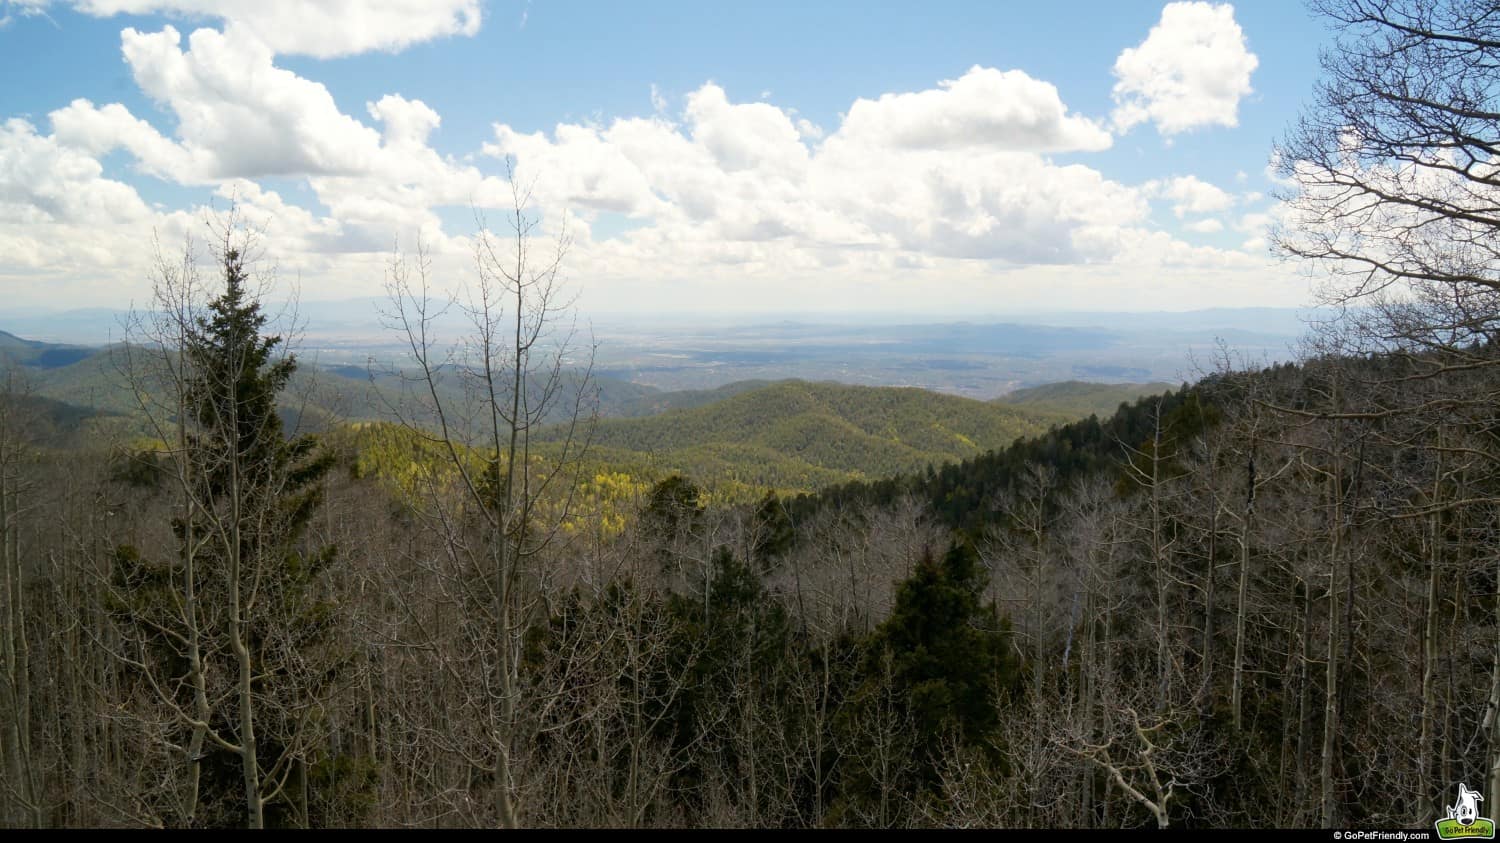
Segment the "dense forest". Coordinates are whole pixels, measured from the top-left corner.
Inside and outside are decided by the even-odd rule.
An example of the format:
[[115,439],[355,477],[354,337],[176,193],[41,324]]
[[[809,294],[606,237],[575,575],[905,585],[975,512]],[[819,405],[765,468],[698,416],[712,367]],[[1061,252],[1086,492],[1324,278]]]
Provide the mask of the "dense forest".
[[[52,444],[73,417],[21,395],[19,366],[3,403],[6,558],[6,818],[12,824],[244,825],[251,792],[267,825],[1290,825],[1418,823],[1438,809],[1448,780],[1483,781],[1492,758],[1495,642],[1494,476],[1484,462],[1495,451],[1489,345],[1459,351],[1311,356],[1300,365],[1226,372],[958,463],[751,504],[715,500],[688,477],[646,482],[587,473],[569,477],[567,491],[512,492],[528,523],[494,524],[511,458],[388,425],[290,437],[272,401],[296,365],[262,329],[257,307],[231,285],[192,326],[185,353],[160,358],[184,372],[178,446],[113,451]],[[497,582],[496,545],[510,549],[509,588]],[[237,378],[216,369],[225,358],[245,361]]]
[[[393,256],[387,273],[390,328],[408,346],[382,423],[308,417],[294,339],[263,312],[255,238],[233,216],[220,221],[206,258],[162,256],[153,272],[156,300],[111,359],[129,402],[88,410],[34,392],[37,370],[74,363],[15,340],[0,383],[0,825],[194,827],[469,826],[1046,827],[1423,827],[1439,817],[1461,781],[1500,806],[1500,289],[1494,259],[1494,70],[1500,35],[1490,4],[1346,0],[1317,4],[1341,32],[1316,109],[1277,149],[1291,192],[1278,247],[1327,271],[1336,317],[1312,327],[1298,363],[1264,367],[1225,358],[1196,382],[1046,429],[1014,405],[986,414],[936,395],[914,409],[904,392],[791,383],[685,402],[664,415],[601,422],[584,340],[574,333],[555,255],[538,244],[520,195],[504,237],[481,232],[467,337],[446,346],[429,332],[441,308],[424,254]],[[699,476],[611,466],[612,453],[685,452],[727,430],[750,462],[802,449],[834,475],[801,494],[704,459]],[[853,471],[849,453],[874,454],[879,477]],[[1014,442],[974,445],[970,430]],[[943,449],[970,438],[960,460]]]

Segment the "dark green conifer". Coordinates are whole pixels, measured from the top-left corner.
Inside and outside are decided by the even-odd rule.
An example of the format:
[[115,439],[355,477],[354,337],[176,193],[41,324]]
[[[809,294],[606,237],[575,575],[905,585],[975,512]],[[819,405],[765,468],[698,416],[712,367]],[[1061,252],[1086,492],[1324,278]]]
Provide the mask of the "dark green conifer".
[[[910,577],[899,585],[891,615],[871,634],[866,651],[863,683],[839,718],[842,731],[851,737],[870,733],[862,721],[890,714],[877,710],[894,700],[897,719],[912,739],[900,791],[923,798],[937,796],[943,754],[953,747],[969,750],[999,768],[1005,762],[996,729],[999,718],[998,705],[1018,676],[1016,661],[1008,645],[1009,625],[1000,619],[994,605],[983,603],[984,571],[971,544],[959,541],[938,561],[928,550]],[[844,821],[878,816],[870,807],[878,798],[877,789],[891,784],[876,782],[856,771],[844,784]]]
[[[329,693],[349,655],[339,652],[336,606],[321,582],[337,555],[334,546],[309,547],[305,535],[323,495],[323,480],[334,461],[311,436],[287,437],[277,399],[297,369],[296,357],[284,353],[284,338],[264,333],[267,318],[250,290],[244,254],[231,248],[221,256],[225,288],[188,327],[178,352],[183,379],[183,450],[180,456],[191,506],[172,523],[183,554],[176,567],[143,559],[130,547],[116,553],[116,593],[129,596],[115,609],[148,642],[153,662],[147,669],[172,679],[158,686],[175,689],[181,711],[192,711],[191,686],[180,588],[186,571],[192,571],[196,626],[213,709],[211,727],[223,736],[238,734],[239,699],[219,684],[236,675],[235,658],[227,644],[232,631],[223,602],[232,576],[231,549],[237,548],[244,615],[243,634],[253,662],[257,757],[269,791],[285,777],[279,796],[265,804],[266,825],[348,821],[349,815],[321,816],[320,781],[337,767],[343,791],[369,774],[365,761],[338,757],[308,737],[320,729],[316,718],[308,715]],[[247,821],[241,758],[210,741],[205,743],[197,809],[190,814],[194,825],[241,826]],[[360,794],[345,792],[338,798],[347,805]]]

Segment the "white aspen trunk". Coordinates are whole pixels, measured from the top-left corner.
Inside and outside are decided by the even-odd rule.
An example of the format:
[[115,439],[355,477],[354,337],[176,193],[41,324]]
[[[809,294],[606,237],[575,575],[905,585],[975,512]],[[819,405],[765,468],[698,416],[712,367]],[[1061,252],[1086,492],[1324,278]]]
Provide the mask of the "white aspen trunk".
[[1338,721],[1339,648],[1340,638],[1339,613],[1340,604],[1338,576],[1343,528],[1341,452],[1342,441],[1340,424],[1335,422],[1333,449],[1333,467],[1329,481],[1331,512],[1331,538],[1329,555],[1328,623],[1325,672],[1324,717],[1319,774],[1320,785],[1321,821],[1324,828],[1332,828],[1338,821],[1336,786],[1334,780],[1334,761]]
[[1157,607],[1157,620],[1156,624],[1158,681],[1157,698],[1157,711],[1167,708],[1170,686],[1170,664],[1168,596],[1168,579],[1165,543],[1163,537],[1160,466],[1161,460],[1161,406],[1158,400],[1156,407],[1151,465],[1151,495],[1150,499],[1152,555]]
[[0,656],[3,660],[3,672],[0,676],[0,719],[0,746],[3,750],[6,786],[0,790],[1,822],[10,827],[17,827],[21,824],[20,795],[15,792],[21,780],[19,755],[20,707],[17,697],[16,664],[17,613],[16,608],[16,593],[19,587],[17,571],[11,556],[9,536],[13,528],[8,487],[7,451],[5,442],[0,440],[0,574],[4,575],[0,583],[0,605],[3,609],[3,637],[0,641]]
[[[229,498],[231,509],[227,543],[230,583],[230,645],[238,666],[237,693],[239,707],[240,749],[248,828],[259,829],[264,827],[253,698],[254,666],[246,635],[248,626],[247,609],[243,600],[242,587],[246,561],[243,554],[243,520],[242,456],[240,452],[238,398],[229,402],[229,417],[226,434],[229,453],[230,479]],[[240,363],[229,370],[237,374]],[[225,387],[232,391],[236,385],[229,384]]]
[[43,823],[42,807],[38,802],[30,749],[31,698],[29,649],[26,628],[25,573],[20,554],[19,533],[20,452],[16,447],[0,441],[0,557],[4,570],[4,628],[3,655],[5,666],[3,680],[5,695],[0,701],[6,708],[0,740],[5,744],[6,787],[12,807],[8,821],[16,826],[42,827]]
[[[202,659],[202,647],[196,576],[196,498],[190,485],[193,481],[191,459],[182,458],[179,467],[179,483],[183,496],[184,517],[183,528],[183,616],[186,626],[189,667],[189,681],[193,690],[194,715],[199,723],[193,727],[187,750],[187,781],[181,810],[188,826],[193,826],[199,801],[203,751],[208,723],[211,717]],[[185,457],[188,452],[187,432],[184,424],[178,424],[178,454]],[[178,419],[187,419],[186,393],[178,388]]]
[[[1417,805],[1424,813],[1432,794],[1431,780],[1436,700],[1435,674],[1438,657],[1438,620],[1441,550],[1441,538],[1440,513],[1434,512],[1429,518],[1427,544],[1428,570],[1425,614],[1422,643],[1421,708],[1417,757]],[[1433,482],[1431,503],[1435,508],[1441,500],[1441,480],[1443,472],[1442,436],[1440,427],[1438,443],[1439,448]]]
[[[1487,793],[1488,805],[1500,805],[1500,605],[1497,605],[1496,616],[1494,622],[1495,638],[1495,649],[1489,695],[1484,724],[1484,729],[1488,737],[1488,757],[1487,761],[1488,783]],[[1500,554],[1495,559],[1495,578],[1496,594],[1500,596]]]
[[1238,732],[1243,730],[1243,703],[1248,589],[1250,554],[1250,538],[1253,516],[1253,496],[1245,511],[1241,534],[1238,538],[1239,552],[1239,567],[1236,597],[1235,637],[1231,698],[1232,721],[1234,730]]

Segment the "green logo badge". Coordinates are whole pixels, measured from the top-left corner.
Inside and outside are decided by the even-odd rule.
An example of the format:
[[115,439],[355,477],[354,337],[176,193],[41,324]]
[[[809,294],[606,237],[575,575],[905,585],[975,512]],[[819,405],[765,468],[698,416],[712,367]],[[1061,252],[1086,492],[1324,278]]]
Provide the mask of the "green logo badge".
[[1495,835],[1494,822],[1489,818],[1479,816],[1478,803],[1484,800],[1483,794],[1467,789],[1466,784],[1460,782],[1457,802],[1447,808],[1447,817],[1436,822],[1435,827],[1440,840],[1493,839]]

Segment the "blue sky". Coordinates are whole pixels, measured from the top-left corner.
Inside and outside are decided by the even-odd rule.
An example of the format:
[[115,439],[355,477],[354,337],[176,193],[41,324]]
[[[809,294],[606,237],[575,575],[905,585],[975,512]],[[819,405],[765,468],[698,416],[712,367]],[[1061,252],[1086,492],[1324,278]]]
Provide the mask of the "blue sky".
[[123,305],[146,295],[152,233],[174,243],[232,195],[265,230],[267,253],[311,300],[378,295],[392,243],[425,240],[442,284],[461,287],[469,276],[474,208],[503,206],[506,158],[536,191],[536,210],[552,229],[567,211],[574,242],[566,267],[586,306],[601,310],[878,310],[930,312],[1084,309],[1148,309],[1306,303],[1309,280],[1268,253],[1264,230],[1278,212],[1266,166],[1271,147],[1308,98],[1327,33],[1297,2],[1213,3],[1099,2],[757,3],[341,0],[324,4],[239,0],[86,0],[79,4],[30,0],[0,6],[0,297],[31,306]]

